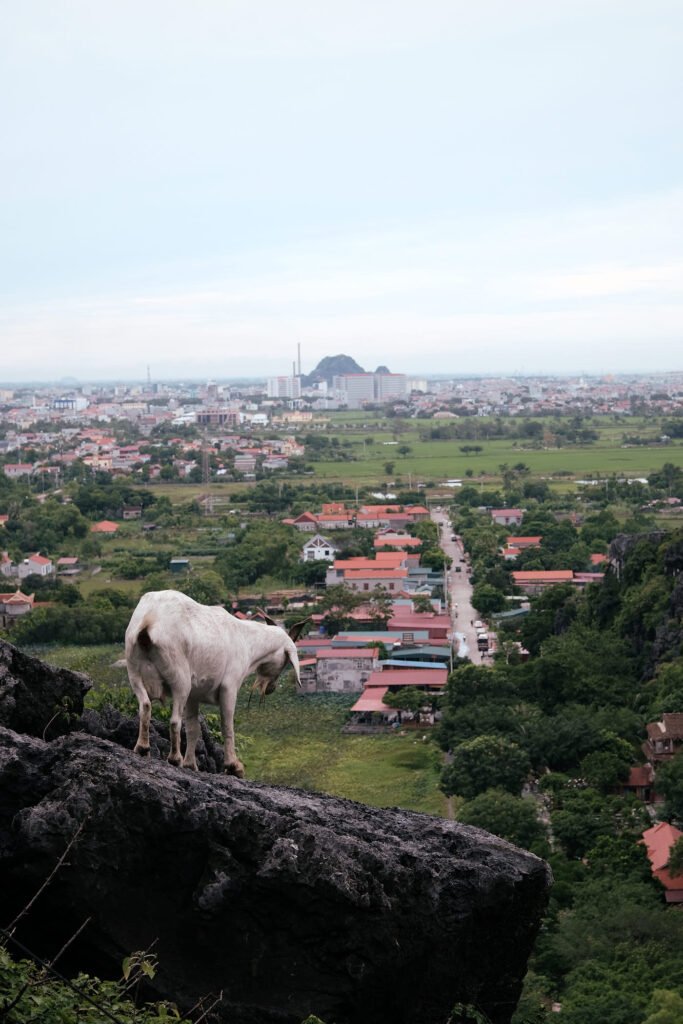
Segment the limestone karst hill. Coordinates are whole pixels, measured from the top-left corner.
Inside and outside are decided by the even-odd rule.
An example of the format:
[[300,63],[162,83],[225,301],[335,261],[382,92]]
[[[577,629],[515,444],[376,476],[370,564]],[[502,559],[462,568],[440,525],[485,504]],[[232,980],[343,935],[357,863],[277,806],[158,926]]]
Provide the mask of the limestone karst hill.
[[[17,935],[38,954],[50,957],[89,916],[92,920],[70,950],[65,965],[117,976],[123,956],[153,944],[161,966],[152,983],[155,994],[190,1006],[200,994],[223,992],[219,1018],[232,1024],[298,1024],[311,1012],[331,1024],[443,1024],[456,1001],[475,1005],[496,1024],[509,1021],[547,897],[549,873],[545,862],[481,831],[433,817],[397,810],[379,810],[323,795],[175,769],[158,759],[141,760],[122,745],[79,730],[100,728],[92,713],[80,719],[87,678],[52,669],[0,642],[0,922],[4,927],[42,884],[77,831],[66,861],[19,926]],[[70,707],[60,729],[45,728],[64,703]],[[121,738],[129,735],[123,727],[109,730]]]

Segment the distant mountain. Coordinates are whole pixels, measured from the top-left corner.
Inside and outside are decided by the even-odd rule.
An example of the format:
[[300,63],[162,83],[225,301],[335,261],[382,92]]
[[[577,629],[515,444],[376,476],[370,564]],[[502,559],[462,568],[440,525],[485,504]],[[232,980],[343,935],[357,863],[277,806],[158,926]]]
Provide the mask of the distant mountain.
[[302,383],[306,388],[323,381],[327,381],[328,385],[332,384],[333,377],[339,375],[366,372],[352,357],[342,354],[334,356],[324,357],[309,375],[302,375]]
[[383,365],[377,367],[377,368],[374,372],[377,374],[390,374],[390,371],[387,366]]

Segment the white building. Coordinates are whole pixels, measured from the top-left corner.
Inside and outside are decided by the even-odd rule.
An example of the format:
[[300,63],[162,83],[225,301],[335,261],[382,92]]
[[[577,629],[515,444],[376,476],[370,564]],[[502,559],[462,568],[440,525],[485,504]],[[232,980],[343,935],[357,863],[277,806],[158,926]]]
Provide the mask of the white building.
[[49,576],[53,571],[53,564],[50,559],[37,553],[26,557],[17,567],[17,576],[22,579],[29,575]]
[[301,397],[301,384],[300,377],[296,376],[280,376],[267,379],[267,397],[273,398],[297,399]]
[[339,550],[326,538],[320,534],[315,534],[302,548],[301,560],[305,562],[322,560],[329,561],[333,561]]
[[381,403],[389,401],[393,399],[404,398],[407,392],[407,379],[405,374],[374,373],[375,391],[375,397],[377,401]]
[[342,401],[351,409],[359,409],[366,403],[371,403],[375,401],[375,375],[367,373],[336,375],[333,380],[333,387],[339,394]]

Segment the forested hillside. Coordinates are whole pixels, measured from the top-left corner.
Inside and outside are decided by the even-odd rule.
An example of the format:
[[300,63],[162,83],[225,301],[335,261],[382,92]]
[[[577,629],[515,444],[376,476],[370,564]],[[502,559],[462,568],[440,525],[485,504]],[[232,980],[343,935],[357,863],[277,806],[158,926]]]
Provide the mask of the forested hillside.
[[[642,763],[646,723],[683,709],[683,532],[671,533],[616,538],[610,550],[617,569],[608,573],[603,584],[578,595],[569,588],[554,588],[534,600],[531,615],[501,638],[501,653],[491,669],[464,663],[450,677],[439,741],[449,755],[442,781],[443,790],[462,799],[457,816],[549,857],[556,879],[549,913],[537,946],[518,1019],[526,1019],[554,1000],[561,1003],[564,1024],[638,1024],[683,1020],[683,916],[664,902],[662,886],[653,879],[640,836],[653,823],[643,802],[621,790],[632,765]],[[664,800],[657,815],[683,826],[683,753],[657,770],[655,789]],[[518,650],[511,641],[519,641],[533,652],[528,662],[516,661]],[[519,796],[526,779],[535,779],[530,799]]]

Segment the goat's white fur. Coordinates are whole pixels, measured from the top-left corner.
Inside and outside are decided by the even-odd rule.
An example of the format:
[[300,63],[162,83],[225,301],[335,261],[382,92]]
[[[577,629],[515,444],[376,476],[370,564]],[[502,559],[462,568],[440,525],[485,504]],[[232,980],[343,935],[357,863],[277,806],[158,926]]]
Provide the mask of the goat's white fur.
[[[274,689],[278,676],[289,663],[293,668],[300,687],[299,664],[295,643],[279,626],[235,618],[222,607],[206,607],[177,591],[149,592],[142,597],[131,618],[125,637],[126,661],[130,684],[139,702],[140,720],[136,754],[149,754],[149,727],[151,715],[151,700],[170,696],[172,703],[169,762],[197,770],[195,751],[199,733],[198,711],[201,701],[220,706],[225,758],[225,771],[243,778],[244,767],[237,757],[234,742],[234,714],[238,691],[246,677],[254,671],[257,675],[254,686],[264,695]],[[180,751],[180,733],[183,716],[186,724],[186,752],[183,760]]]

